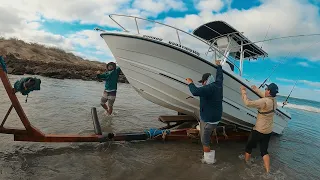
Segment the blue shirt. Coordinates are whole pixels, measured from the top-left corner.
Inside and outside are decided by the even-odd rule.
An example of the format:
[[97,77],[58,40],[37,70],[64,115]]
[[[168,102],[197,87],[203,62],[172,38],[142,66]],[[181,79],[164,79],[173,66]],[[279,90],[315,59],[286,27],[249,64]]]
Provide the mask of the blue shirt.
[[194,96],[199,96],[200,98],[200,116],[202,121],[212,123],[217,122],[221,120],[222,114],[223,108],[222,110],[223,90],[223,73],[222,66],[218,65],[220,66],[217,66],[216,79],[215,77],[216,81],[201,87],[196,87],[193,82],[189,84],[189,88],[191,92]]

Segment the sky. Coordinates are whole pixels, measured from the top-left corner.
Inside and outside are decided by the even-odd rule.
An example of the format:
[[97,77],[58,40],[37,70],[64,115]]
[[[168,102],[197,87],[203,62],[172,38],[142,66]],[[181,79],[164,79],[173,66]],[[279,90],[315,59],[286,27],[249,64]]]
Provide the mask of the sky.
[[[118,14],[131,15],[158,21],[181,29],[185,31],[190,32],[202,24],[212,21],[221,20],[226,22],[245,35],[249,39],[253,42],[278,37],[305,34],[315,34],[320,33],[320,0],[187,0],[67,0],[0,0],[0,36],[7,38],[17,38],[29,42],[33,42],[58,47],[82,57],[86,59],[104,62],[115,61],[108,47],[97,31],[92,30],[96,27],[109,31],[119,31],[118,26],[109,18],[108,14]],[[267,58],[244,62],[244,77],[258,85],[271,74],[268,83],[275,82],[279,87],[280,95],[287,96],[297,81],[297,84],[291,96],[295,97],[320,101],[320,35],[277,40],[258,43],[268,54]],[[154,28],[150,30],[153,35],[173,35],[164,28]],[[124,23],[130,31],[135,28],[132,20],[119,19],[119,22]],[[277,67],[272,74],[273,67]]]

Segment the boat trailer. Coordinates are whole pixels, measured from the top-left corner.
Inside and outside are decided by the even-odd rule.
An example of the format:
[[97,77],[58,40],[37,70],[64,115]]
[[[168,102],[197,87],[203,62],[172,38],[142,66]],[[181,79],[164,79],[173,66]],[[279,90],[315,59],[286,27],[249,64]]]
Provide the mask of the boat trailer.
[[[160,140],[199,140],[199,130],[195,128],[180,128],[172,129],[186,123],[192,123],[197,124],[197,121],[194,117],[186,115],[166,116],[160,116],[158,120],[168,125],[164,127],[146,130],[142,132],[124,133],[106,133],[102,132],[98,118],[96,109],[94,106],[91,110],[92,119],[94,128],[94,134],[85,135],[71,134],[45,134],[31,124],[26,115],[16,95],[17,90],[13,88],[7,76],[6,67],[3,60],[0,67],[0,77],[9,98],[12,103],[7,112],[0,126],[0,133],[9,134],[14,134],[14,141],[44,142],[97,142],[120,141],[124,141],[147,140],[151,139]],[[223,126],[219,126],[213,133],[211,137],[212,141],[217,140],[215,142],[227,140],[245,140],[248,138],[249,132],[238,130],[235,125],[225,125]],[[13,108],[15,109],[25,129],[20,129],[4,127],[6,121]]]

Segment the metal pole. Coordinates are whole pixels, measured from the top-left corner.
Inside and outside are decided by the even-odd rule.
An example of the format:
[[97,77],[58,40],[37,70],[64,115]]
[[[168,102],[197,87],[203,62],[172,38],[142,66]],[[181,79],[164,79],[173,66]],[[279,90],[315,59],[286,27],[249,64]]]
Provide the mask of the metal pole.
[[222,62],[221,60],[221,65],[222,65],[227,61],[229,54],[230,51],[229,48],[231,44],[231,41],[229,36],[227,36],[228,44],[225,51],[224,52],[223,57],[224,55],[224,58]]
[[138,34],[140,34],[139,31],[139,29],[136,18],[135,19],[136,26],[137,28]]
[[176,28],[177,37],[178,36],[179,43],[181,46],[181,43],[178,31]]
[[109,16],[115,23],[121,27],[124,31],[129,32],[128,30],[127,30],[116,21],[111,17],[113,15],[109,15]]
[[243,70],[243,60],[244,56],[243,49],[243,41],[241,41],[241,48],[240,53],[241,51],[240,56],[240,76],[242,76]]

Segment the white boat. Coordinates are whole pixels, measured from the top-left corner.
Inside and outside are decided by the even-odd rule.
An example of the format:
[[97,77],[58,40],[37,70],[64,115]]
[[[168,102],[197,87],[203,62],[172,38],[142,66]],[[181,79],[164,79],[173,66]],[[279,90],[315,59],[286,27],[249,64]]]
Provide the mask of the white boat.
[[[246,86],[248,98],[253,100],[261,97],[251,89],[252,84],[247,80],[242,77],[244,60],[266,57],[267,53],[249,40],[241,33],[225,22],[219,21],[210,22],[200,26],[191,33],[186,32],[174,27],[150,20],[132,16],[120,15],[110,15],[110,18],[122,28],[125,32],[113,31],[104,31],[99,35],[104,39],[129,82],[142,97],[150,101],[159,105],[181,113],[194,116],[199,119],[199,98],[192,96],[186,83],[185,79],[189,77],[196,81],[200,80],[203,74],[209,72],[215,75],[216,71],[215,59],[222,59],[223,74],[224,78],[223,85],[223,112],[222,123],[229,124],[234,124],[243,129],[247,130],[251,130],[255,123],[257,114],[257,110],[253,108],[249,108],[245,106],[241,98],[240,87],[242,85]],[[286,128],[291,115],[278,106],[274,120],[273,132],[277,134],[282,134],[283,130]],[[121,25],[113,18],[115,16],[126,18],[134,22],[136,26],[132,32],[128,30]],[[165,37],[158,36],[148,32],[155,28],[170,28],[174,32]],[[143,21],[144,30],[138,25],[138,21]],[[146,26],[150,22],[156,24],[153,26]],[[238,62],[239,68],[234,62]],[[187,40],[187,37],[193,40]],[[185,45],[182,40],[186,41]]]

